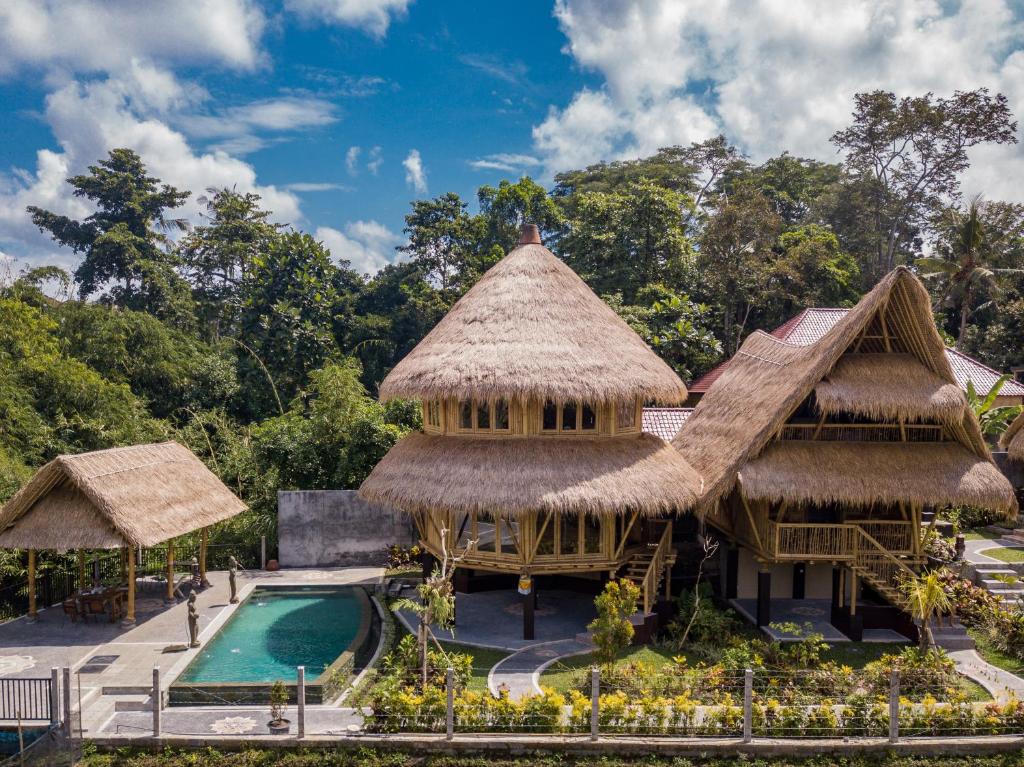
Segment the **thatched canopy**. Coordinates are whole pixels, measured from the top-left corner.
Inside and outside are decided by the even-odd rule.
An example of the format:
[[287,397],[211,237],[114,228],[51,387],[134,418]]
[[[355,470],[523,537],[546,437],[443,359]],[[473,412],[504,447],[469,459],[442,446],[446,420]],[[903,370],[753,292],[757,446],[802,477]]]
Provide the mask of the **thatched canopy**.
[[650,349],[639,336],[566,265],[538,242],[521,244],[487,272],[477,284],[459,300],[431,332],[390,372],[379,388],[380,397],[493,399],[504,398],[563,401],[582,400],[597,403],[641,399],[673,404],[686,399],[686,388],[675,372]]
[[740,468],[739,481],[745,497],[755,500],[818,504],[837,503],[855,506],[903,502],[919,505],[963,504],[981,506],[1010,514],[1017,508],[1012,488],[992,462],[981,458],[957,443],[912,443],[777,442],[772,444],[758,457]]
[[674,449],[660,438],[647,434],[616,438],[540,439],[490,439],[409,434],[393,447],[360,487],[360,495],[371,501],[391,504],[406,511],[500,512],[516,515],[532,511],[555,511],[604,515],[636,511],[652,515],[667,514],[691,508],[701,490],[701,479]]
[[967,405],[963,393],[956,384],[944,380],[910,354],[888,353],[860,353],[844,355],[826,377],[814,387],[818,407],[826,414],[849,412],[875,419],[917,421],[933,420],[948,423],[959,423],[962,419]]
[[113,548],[123,546],[151,546],[235,516],[247,508],[189,449],[173,442],[110,449],[76,455],[60,456],[39,469],[31,479],[0,511],[0,548],[22,548],[64,550],[83,548]]
[[1010,460],[1024,462],[1024,412],[1022,412],[1012,423],[1000,439],[1000,446],[1007,450],[1007,455]]
[[[908,269],[901,267],[888,274],[817,342],[810,345],[793,345],[762,332],[752,333],[713,386],[708,391],[672,443],[706,481],[701,506],[706,510],[735,486],[739,469],[759,456],[786,421],[822,380],[832,373],[843,354],[854,349],[857,338],[870,328],[874,337],[882,336],[879,327],[881,311],[885,313],[885,328],[899,339],[899,352],[910,354],[939,381],[952,384],[956,382],[932,316],[929,295],[921,283]],[[965,407],[962,416],[944,425],[948,434],[977,458],[990,463],[991,457],[973,413]],[[878,351],[879,341],[873,341],[860,351]],[[996,493],[1000,495],[1010,487],[1004,477],[992,480],[1006,485]]]

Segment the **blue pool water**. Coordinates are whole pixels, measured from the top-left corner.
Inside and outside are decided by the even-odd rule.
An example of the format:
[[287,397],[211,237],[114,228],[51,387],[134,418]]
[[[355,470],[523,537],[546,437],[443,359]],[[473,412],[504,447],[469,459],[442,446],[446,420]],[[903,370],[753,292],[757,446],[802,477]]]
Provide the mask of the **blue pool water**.
[[349,646],[360,627],[362,616],[361,604],[351,588],[314,588],[305,589],[258,589],[242,604],[217,635],[205,645],[178,679],[186,683],[223,682],[272,682],[279,679],[288,683],[294,680],[297,666],[305,665],[307,680],[313,680]]

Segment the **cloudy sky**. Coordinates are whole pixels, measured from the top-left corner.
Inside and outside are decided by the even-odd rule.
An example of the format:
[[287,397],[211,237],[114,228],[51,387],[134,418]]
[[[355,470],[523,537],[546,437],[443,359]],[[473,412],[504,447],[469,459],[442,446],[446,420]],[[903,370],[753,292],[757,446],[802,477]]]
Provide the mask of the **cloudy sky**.
[[[154,174],[197,195],[213,185],[259,192],[277,220],[309,230],[360,271],[374,272],[393,257],[410,199],[454,190],[471,199],[477,185],[527,173],[547,183],[560,170],[603,160],[641,156],[662,147],[724,133],[755,161],[785,150],[804,156],[835,159],[827,137],[848,122],[853,93],[881,87],[908,95],[985,86],[1007,94],[1016,113],[1024,119],[1024,2],[1017,0],[576,0],[498,2],[439,0],[5,0],[0,5],[0,251],[20,263],[50,262],[73,268],[76,260],[33,229],[24,210],[30,203],[81,217],[90,211],[83,201],[70,197],[64,180],[118,146],[138,150]],[[1024,147],[978,150],[967,186],[992,198],[1024,200]],[[195,220],[199,208],[193,200],[184,212]]]

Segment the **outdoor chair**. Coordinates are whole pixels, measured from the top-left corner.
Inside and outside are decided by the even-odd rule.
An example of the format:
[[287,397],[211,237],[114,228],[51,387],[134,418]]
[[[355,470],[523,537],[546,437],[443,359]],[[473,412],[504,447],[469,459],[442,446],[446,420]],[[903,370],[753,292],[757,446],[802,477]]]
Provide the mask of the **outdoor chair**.
[[77,599],[73,597],[65,599],[62,603],[62,608],[65,615],[69,617],[73,623],[77,623],[79,616],[79,609]]

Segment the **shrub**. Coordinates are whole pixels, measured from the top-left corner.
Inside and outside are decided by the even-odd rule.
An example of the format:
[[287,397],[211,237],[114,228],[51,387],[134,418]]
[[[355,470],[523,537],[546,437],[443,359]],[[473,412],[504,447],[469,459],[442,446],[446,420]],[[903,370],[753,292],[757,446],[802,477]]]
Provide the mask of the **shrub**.
[[1003,520],[1004,515],[999,512],[984,508],[972,506],[957,506],[945,509],[938,512],[940,518],[950,521],[961,531],[995,524]]
[[594,656],[599,663],[609,667],[613,664],[618,654],[628,646],[634,635],[634,629],[630,619],[637,610],[637,604],[641,593],[639,587],[627,579],[607,582],[604,590],[595,600],[597,616],[588,626],[596,646]]
[[863,676],[864,684],[868,692],[880,696],[887,695],[890,688],[891,674],[894,669],[898,671],[901,696],[911,699],[918,699],[931,694],[942,693],[950,695],[958,694],[959,682],[954,663],[943,651],[935,649],[923,650],[916,647],[906,647],[898,654],[889,654],[865,666]]
[[[687,639],[687,647],[692,644],[721,643],[724,638],[735,634],[739,628],[739,621],[733,611],[719,608],[711,602],[711,587],[707,584],[703,584],[700,589],[700,609],[693,620]],[[694,613],[696,594],[694,590],[685,590],[676,600],[678,615],[667,627],[669,637],[679,648],[681,639]]]

